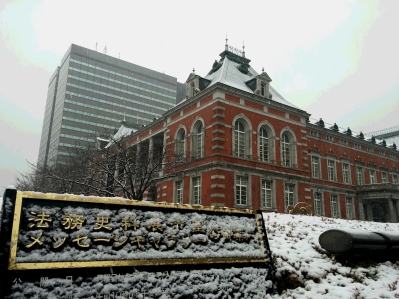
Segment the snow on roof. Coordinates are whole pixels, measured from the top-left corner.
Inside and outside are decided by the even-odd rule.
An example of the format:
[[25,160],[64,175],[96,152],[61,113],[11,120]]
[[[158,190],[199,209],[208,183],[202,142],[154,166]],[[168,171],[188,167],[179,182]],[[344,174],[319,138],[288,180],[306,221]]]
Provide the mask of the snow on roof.
[[[219,82],[233,87],[250,93],[255,93],[247,86],[246,82],[254,78],[259,75],[251,66],[248,69],[248,74],[241,73],[238,68],[239,64],[231,60],[226,56],[222,61],[222,65],[217,71],[207,75],[204,79],[210,80],[211,82],[208,87],[209,87]],[[301,109],[286,100],[270,85],[270,89],[269,90],[272,95],[272,100],[279,103],[292,107],[299,109]]]
[[338,219],[324,217],[280,214],[272,213],[264,213],[265,226],[267,231],[270,248],[277,271],[276,276],[286,282],[290,281],[296,284],[293,289],[283,290],[282,294],[269,295],[265,298],[327,298],[331,299],[358,298],[369,299],[374,298],[399,298],[399,291],[396,286],[399,276],[399,264],[388,262],[378,263],[373,261],[357,263],[353,261],[345,262],[321,248],[318,241],[319,236],[324,232],[330,229],[356,230],[376,232],[380,231],[396,233],[399,229],[399,223],[381,223],[365,221]]
[[[113,140],[119,140],[131,134],[132,133],[137,131],[137,130],[128,126],[126,126],[122,121],[122,124],[118,131],[115,133],[112,139]],[[112,141],[107,144],[106,148],[110,146],[112,143]]]
[[397,145],[399,145],[399,136],[393,136],[395,137],[390,137],[385,139],[386,142],[390,144],[395,143]]

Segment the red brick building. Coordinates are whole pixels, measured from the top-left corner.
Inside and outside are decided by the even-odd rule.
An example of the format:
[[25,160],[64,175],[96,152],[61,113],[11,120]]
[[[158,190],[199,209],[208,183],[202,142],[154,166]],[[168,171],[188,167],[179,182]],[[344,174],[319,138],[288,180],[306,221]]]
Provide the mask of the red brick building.
[[284,99],[271,85],[271,78],[263,71],[259,74],[249,65],[250,60],[245,57],[245,52],[234,52],[227,45],[219,61],[215,61],[210,72],[204,78],[192,72],[187,80],[187,98],[152,123],[126,137],[128,145],[148,148],[150,155],[154,147],[154,140],[163,140],[163,146],[169,146],[173,157],[173,167],[161,170],[161,177],[146,198],[160,201],[266,210],[284,213],[288,206],[301,202],[309,203],[313,208],[313,214],[352,219],[397,222],[399,218],[399,195],[398,191],[399,155],[394,144],[390,146],[373,139],[366,140],[363,135],[353,136],[350,130],[343,132],[336,125],[328,129],[321,120],[315,124],[309,122],[309,114]]

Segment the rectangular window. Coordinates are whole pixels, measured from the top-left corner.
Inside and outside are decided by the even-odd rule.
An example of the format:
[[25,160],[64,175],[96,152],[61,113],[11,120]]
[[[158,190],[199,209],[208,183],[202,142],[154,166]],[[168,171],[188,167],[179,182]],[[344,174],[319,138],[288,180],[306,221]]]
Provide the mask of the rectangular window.
[[396,157],[396,155],[392,153],[390,153],[390,158],[391,158],[395,159]]
[[318,216],[321,216],[322,214],[322,194],[319,192],[315,192],[314,195],[314,214]]
[[357,149],[361,149],[361,148],[360,144],[354,143],[354,147]]
[[396,174],[392,174],[392,183],[394,184],[398,184],[398,176]]
[[312,136],[318,137],[316,136],[318,136],[318,132],[314,131],[310,131],[311,135]]
[[343,174],[343,181],[345,184],[349,184],[350,182],[350,172],[349,165],[348,163],[344,163],[342,164]]
[[346,200],[346,218],[348,219],[352,219],[354,218],[353,211],[353,201],[351,197],[347,197]]
[[201,177],[195,177],[192,179],[193,191],[192,189],[193,195],[193,204],[197,204],[200,205],[201,203]]
[[319,166],[319,161],[320,161],[319,157],[312,156],[312,177],[317,178],[321,177],[320,176],[319,169],[320,169]]
[[375,184],[376,182],[375,170],[371,169],[369,170],[370,176],[370,184]]
[[359,167],[356,167],[357,183],[359,185],[363,185],[363,168],[358,166]]
[[178,203],[182,204],[183,202],[183,181],[177,181],[175,184],[175,202]]
[[385,172],[381,172],[382,183],[387,183],[388,181],[387,173]]
[[335,181],[335,161],[331,160],[329,160],[327,161],[328,171],[328,180],[333,181]]
[[248,178],[243,176],[236,176],[236,204],[239,205],[247,205],[247,192]]
[[268,208],[272,208],[273,207],[272,200],[272,181],[264,180],[262,180],[261,191],[261,198],[262,202],[261,203],[262,207]]
[[330,201],[331,211],[331,217],[337,218],[338,216],[338,196],[332,194],[331,197]]
[[333,141],[333,137],[330,135],[326,135],[326,140],[331,141]]
[[379,153],[381,156],[385,156],[385,152],[381,150],[380,149]]
[[369,152],[373,152],[373,149],[371,147],[367,147],[367,151]]
[[294,204],[294,195],[295,185],[293,184],[285,184],[285,190],[284,194],[285,204],[285,208],[287,208],[289,206],[293,206]]
[[348,145],[348,141],[346,140],[341,139],[341,144],[346,145]]

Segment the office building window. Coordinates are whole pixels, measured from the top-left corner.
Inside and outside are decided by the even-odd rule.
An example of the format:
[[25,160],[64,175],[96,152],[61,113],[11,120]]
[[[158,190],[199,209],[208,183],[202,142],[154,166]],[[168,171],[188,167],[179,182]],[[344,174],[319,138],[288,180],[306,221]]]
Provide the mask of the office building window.
[[335,181],[335,161],[333,160],[327,160],[328,180],[333,181]]
[[350,182],[350,170],[349,165],[348,163],[344,163],[342,164],[343,176],[343,181],[345,184],[349,184]]
[[376,182],[376,178],[375,171],[374,169],[370,169],[369,171],[370,177],[370,184],[375,184]]
[[337,218],[338,216],[338,196],[332,194],[331,197],[330,201],[331,211],[331,217]]
[[183,181],[176,181],[175,184],[175,202],[178,203],[182,204],[183,202]]
[[262,180],[261,187],[261,203],[262,207],[267,208],[273,208],[273,203],[272,186],[273,182],[268,180]]
[[312,156],[312,177],[316,178],[320,178],[320,158],[315,156]]
[[194,177],[192,180],[193,189],[192,190],[193,194],[192,195],[193,200],[192,201],[193,204],[202,204],[201,197],[201,177]]
[[351,197],[347,197],[346,200],[346,218],[348,219],[352,219],[354,218],[353,207],[353,199]]
[[314,195],[314,214],[318,216],[321,216],[322,214],[322,194],[319,192],[315,192]]
[[359,185],[363,185],[363,168],[359,166],[356,167],[356,168],[357,184]]
[[248,178],[244,176],[236,176],[236,185],[235,183],[236,191],[235,189],[236,197],[235,195],[237,205],[247,205],[247,196],[248,182]]
[[285,205],[285,209],[289,206],[293,206],[294,204],[294,197],[295,185],[293,184],[285,184],[284,195]]

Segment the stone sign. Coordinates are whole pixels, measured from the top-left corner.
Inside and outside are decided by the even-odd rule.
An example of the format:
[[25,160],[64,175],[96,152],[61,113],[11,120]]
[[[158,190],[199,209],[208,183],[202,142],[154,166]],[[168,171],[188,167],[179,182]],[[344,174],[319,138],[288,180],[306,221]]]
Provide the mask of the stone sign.
[[244,298],[260,298],[274,289],[272,264],[261,213],[250,210],[126,200],[119,198],[106,198],[24,192],[6,190],[3,206],[1,245],[6,249],[1,256],[2,277],[1,294],[6,298],[30,298],[48,292],[58,298],[189,298],[197,294],[207,294],[209,298],[220,298],[242,292]]

